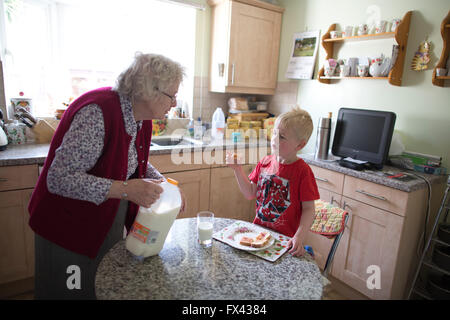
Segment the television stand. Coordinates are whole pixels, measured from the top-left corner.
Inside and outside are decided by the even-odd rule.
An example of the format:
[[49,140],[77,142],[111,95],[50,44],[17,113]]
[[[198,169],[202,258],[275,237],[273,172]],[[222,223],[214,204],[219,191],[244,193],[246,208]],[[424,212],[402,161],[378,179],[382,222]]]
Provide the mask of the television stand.
[[381,170],[383,166],[370,163],[371,162],[359,163],[343,159],[339,159],[338,162],[340,166],[348,168],[359,171],[366,170],[366,169],[371,170]]

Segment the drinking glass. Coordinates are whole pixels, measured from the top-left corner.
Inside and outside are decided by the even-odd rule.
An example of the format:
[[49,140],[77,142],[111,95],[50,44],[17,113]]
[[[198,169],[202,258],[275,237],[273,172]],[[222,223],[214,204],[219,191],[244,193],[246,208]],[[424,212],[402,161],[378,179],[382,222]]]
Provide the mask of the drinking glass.
[[199,244],[205,247],[208,247],[212,245],[212,239],[214,219],[214,213],[213,213],[209,211],[202,211],[197,214],[197,226],[198,240]]

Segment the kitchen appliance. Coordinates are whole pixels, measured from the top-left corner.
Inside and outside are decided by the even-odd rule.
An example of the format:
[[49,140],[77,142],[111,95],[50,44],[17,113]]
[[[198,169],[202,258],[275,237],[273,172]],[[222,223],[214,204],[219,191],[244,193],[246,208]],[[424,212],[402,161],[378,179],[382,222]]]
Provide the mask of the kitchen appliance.
[[315,159],[327,160],[329,151],[330,139],[331,123],[332,113],[329,111],[328,118],[322,117],[319,120],[317,131],[316,145],[315,150]]
[[25,124],[21,123],[20,124],[18,120],[12,120],[14,121],[8,123],[4,125],[5,131],[6,134],[8,138],[8,142],[15,145],[22,145],[26,143],[27,141],[26,134],[25,130],[26,126]]
[[343,108],[340,108],[338,115],[332,149],[332,154],[346,159],[340,159],[339,164],[342,166],[358,170],[362,170],[369,166],[375,169],[381,169],[387,159],[393,134],[396,117],[395,113],[383,111]]

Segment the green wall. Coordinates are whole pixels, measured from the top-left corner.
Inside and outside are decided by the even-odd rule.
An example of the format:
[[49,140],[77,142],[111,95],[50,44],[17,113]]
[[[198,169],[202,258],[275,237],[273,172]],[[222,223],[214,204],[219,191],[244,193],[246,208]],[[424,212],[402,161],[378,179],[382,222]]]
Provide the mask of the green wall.
[[[443,156],[445,166],[450,169],[450,79],[444,88],[431,85],[432,70],[438,61],[443,47],[440,29],[441,22],[450,10],[450,2],[446,0],[431,0],[427,1],[415,0],[344,0],[340,1],[322,0],[278,0],[286,10],[283,16],[278,81],[298,81],[298,104],[311,113],[315,126],[319,117],[333,111],[333,120],[335,120],[340,107],[350,107],[393,111],[398,115],[395,128],[407,150]],[[367,22],[369,18],[376,16],[389,21],[395,18],[402,18],[405,12],[413,10],[403,76],[403,83],[401,87],[393,86],[384,80],[344,80],[336,81],[331,84],[322,84],[315,80],[288,80],[284,76],[292,48],[292,38],[294,33],[305,31],[320,30],[322,36],[333,22],[343,28],[347,25],[356,25]],[[432,59],[427,71],[417,72],[410,69],[411,60],[420,43],[427,35],[432,44]],[[344,50],[354,50],[356,56],[365,55],[364,48],[370,47],[374,55],[387,50],[389,57],[392,44],[383,40],[358,42],[348,43],[341,46],[340,53],[344,55]],[[320,46],[316,67],[315,77],[325,58],[325,50]],[[314,152],[315,131],[303,152]],[[345,52],[345,57],[349,57],[350,52]]]

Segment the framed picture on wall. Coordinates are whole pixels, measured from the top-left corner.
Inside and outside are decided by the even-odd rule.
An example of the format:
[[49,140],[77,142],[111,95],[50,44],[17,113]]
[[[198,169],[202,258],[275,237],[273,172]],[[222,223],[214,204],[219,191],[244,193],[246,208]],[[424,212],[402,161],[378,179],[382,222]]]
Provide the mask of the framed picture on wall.
[[285,76],[286,78],[293,79],[312,79],[313,77],[314,68],[319,44],[320,31],[308,31],[310,32],[295,33],[293,37],[292,51]]

